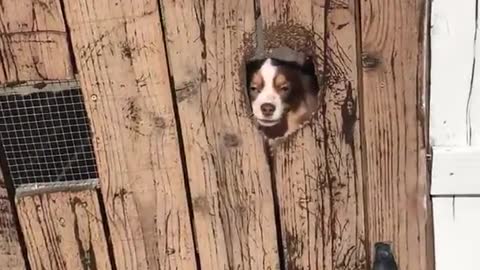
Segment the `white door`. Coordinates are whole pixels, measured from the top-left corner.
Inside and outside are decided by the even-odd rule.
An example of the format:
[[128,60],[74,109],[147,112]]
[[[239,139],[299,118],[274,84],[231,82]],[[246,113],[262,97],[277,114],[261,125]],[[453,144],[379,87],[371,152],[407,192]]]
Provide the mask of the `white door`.
[[432,148],[432,180],[431,193],[433,201],[436,270],[480,270],[480,250],[477,246],[480,242],[480,62],[479,3],[475,0],[432,0],[431,35],[430,137]]

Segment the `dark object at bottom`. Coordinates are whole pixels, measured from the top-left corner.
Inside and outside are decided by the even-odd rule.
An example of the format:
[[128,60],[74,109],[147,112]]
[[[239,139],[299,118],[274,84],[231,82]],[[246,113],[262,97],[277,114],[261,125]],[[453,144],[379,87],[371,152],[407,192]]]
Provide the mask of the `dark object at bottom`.
[[379,242],[375,243],[375,250],[374,261],[372,270],[398,270],[398,268],[391,248],[389,244],[382,242]]

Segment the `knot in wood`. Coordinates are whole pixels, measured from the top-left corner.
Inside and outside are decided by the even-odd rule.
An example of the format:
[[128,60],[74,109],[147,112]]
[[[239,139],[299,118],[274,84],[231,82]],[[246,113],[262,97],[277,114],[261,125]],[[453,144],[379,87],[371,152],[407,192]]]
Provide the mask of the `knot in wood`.
[[169,248],[171,247],[167,248],[166,253],[168,256],[174,255],[176,252],[177,251],[173,248]]
[[46,87],[48,85],[44,82],[39,82],[37,83],[36,83],[32,86],[37,89],[42,89]]
[[228,147],[235,147],[239,146],[241,142],[240,139],[237,135],[229,133],[227,133],[226,135],[225,133],[223,140],[224,138],[224,144]]
[[199,212],[203,214],[205,214],[209,213],[209,204],[208,200],[206,196],[198,196],[200,197],[193,198],[192,201],[192,205],[194,210]]
[[154,116],[153,119],[154,126],[157,128],[162,129],[166,127],[166,123],[164,119],[160,116]]
[[367,53],[362,55],[362,67],[368,69],[372,69],[377,67],[380,63],[380,59],[377,57],[373,55]]

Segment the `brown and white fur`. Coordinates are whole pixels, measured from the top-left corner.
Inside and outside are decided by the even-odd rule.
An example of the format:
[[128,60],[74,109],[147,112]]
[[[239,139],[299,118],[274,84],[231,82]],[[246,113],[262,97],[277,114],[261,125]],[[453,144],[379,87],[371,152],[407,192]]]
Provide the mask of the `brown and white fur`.
[[269,58],[251,63],[248,69],[248,81],[249,93],[253,114],[260,127],[268,137],[273,138],[290,134],[301,126],[304,122],[308,120],[313,112],[317,109],[318,103],[317,95],[318,91],[318,87],[312,65],[310,75],[305,65],[304,67],[294,63],[281,61],[276,59]]

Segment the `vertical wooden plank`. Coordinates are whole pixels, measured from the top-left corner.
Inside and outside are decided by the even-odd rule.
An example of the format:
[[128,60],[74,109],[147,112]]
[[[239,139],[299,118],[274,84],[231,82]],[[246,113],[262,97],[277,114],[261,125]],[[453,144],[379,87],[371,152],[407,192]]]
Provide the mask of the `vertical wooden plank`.
[[476,197],[437,197],[433,199],[434,226],[435,230],[435,260],[436,270],[443,270],[458,269],[471,270],[478,269],[478,251],[477,244],[480,240],[480,234],[476,233],[480,225],[480,214],[478,210],[480,207],[480,198]]
[[165,53],[157,1],[153,0],[131,1],[90,0],[86,1],[65,0],[66,17],[70,29],[76,62],[79,69],[82,87],[93,128],[95,147],[103,196],[105,204],[117,269],[195,269],[194,247],[181,163]]
[[426,168],[425,112],[422,99],[425,94],[424,61],[424,49],[425,36],[424,21],[426,14],[426,0],[401,0],[389,1],[369,0],[361,2],[363,83],[361,94],[362,106],[361,117],[363,124],[363,158],[366,162],[365,180],[368,205],[367,219],[369,240],[372,244],[378,241],[392,241],[400,269],[429,269],[431,257],[429,250],[430,245],[427,241],[430,237],[428,199]]
[[13,1],[0,1],[0,84],[10,82],[29,80],[64,79],[71,79],[73,75],[70,59],[66,32],[60,4],[60,0],[45,1],[25,0],[17,0]]
[[478,92],[478,79],[473,77],[474,73],[479,73],[479,66],[475,58],[477,49],[480,45],[476,40],[476,27],[477,23],[476,12],[476,1],[463,1],[456,3],[446,0],[436,0],[432,2],[431,39],[431,82],[430,113],[431,145],[436,146],[464,146],[468,144],[467,140],[470,135],[469,116],[476,116],[468,111],[467,107],[475,109],[470,99],[472,90]]
[[[360,158],[360,145],[359,124],[357,120],[357,58],[355,10],[356,1],[332,1],[328,3],[320,0],[314,1],[275,1],[261,0],[261,12],[265,26],[267,48],[284,46],[313,53],[317,66],[318,75],[323,75],[325,79],[322,89],[323,106],[308,125],[285,140],[277,141],[274,150],[275,176],[281,210],[282,234],[287,269],[361,269],[366,267],[362,179]],[[298,32],[303,32],[299,39]]]
[[361,0],[345,0],[341,1],[327,1],[326,24],[325,73],[325,87],[324,106],[322,112],[324,116],[325,152],[327,171],[327,176],[330,182],[330,193],[333,201],[334,213],[332,223],[335,229],[332,233],[335,261],[332,268],[361,269],[369,267],[368,255],[371,247],[366,237],[364,185],[365,177],[363,173],[364,161],[361,156],[363,146],[360,134],[361,130],[358,96],[361,83],[358,77],[360,70],[360,53],[359,48],[360,36],[359,7]]
[[[110,269],[105,237],[98,208],[98,203],[95,191],[90,191],[77,194],[63,193],[52,194],[42,198],[21,198],[16,202],[19,213],[20,224],[27,243],[27,250],[32,269],[80,269],[86,267],[91,267],[99,269]],[[73,70],[68,47],[67,34],[59,0],[45,1],[20,0],[0,2],[0,83],[12,83],[20,81],[40,80],[73,79]],[[79,206],[67,202],[76,198],[86,203],[85,210]],[[16,261],[17,268],[25,269],[24,261]],[[11,247],[17,250],[11,254],[21,256],[19,247]],[[33,215],[26,218],[26,212]],[[10,219],[9,226],[13,226]]]
[[20,245],[18,232],[16,227],[15,218],[12,208],[12,204],[9,199],[2,172],[0,172],[0,265],[6,269],[17,270],[22,270],[26,268]]
[[164,19],[168,52],[180,116],[195,217],[195,229],[199,247],[200,262],[203,269],[278,269],[279,265],[270,171],[264,151],[262,139],[249,116],[244,94],[243,59],[247,49],[244,38],[254,31],[254,10],[253,1],[208,1],[161,0]]
[[98,197],[95,190],[74,192],[61,192],[17,198],[17,205],[19,217],[25,237],[30,264],[33,270],[37,269],[41,270],[46,269],[54,270],[59,269],[65,270],[74,269],[101,269],[110,270],[111,266],[99,207]]

